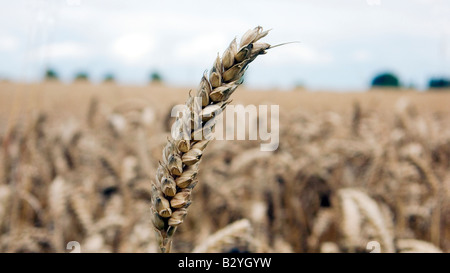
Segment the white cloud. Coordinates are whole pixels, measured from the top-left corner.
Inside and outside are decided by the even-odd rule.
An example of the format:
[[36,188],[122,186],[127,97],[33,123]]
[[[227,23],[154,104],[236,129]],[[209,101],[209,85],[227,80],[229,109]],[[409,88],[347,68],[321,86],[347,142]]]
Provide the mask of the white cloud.
[[1,37],[0,38],[0,51],[8,51],[12,50],[17,47],[18,43],[17,39],[11,36],[3,36]]
[[301,44],[288,44],[281,47],[270,50],[270,54],[265,55],[265,63],[270,63],[279,65],[282,64],[290,64],[301,63],[313,65],[320,65],[332,63],[334,58],[331,53],[309,45]]
[[117,39],[112,45],[111,50],[112,54],[120,60],[128,64],[135,64],[139,62],[144,57],[150,53],[155,47],[155,42],[154,38],[150,35],[145,33],[134,33],[132,34],[127,34]]
[[178,43],[174,51],[174,56],[177,60],[186,61],[196,64],[203,63],[206,57],[210,59],[211,63],[218,52],[221,56],[223,52],[219,52],[220,49],[225,50],[229,43],[226,39],[225,35],[221,35],[218,33],[214,33],[209,35],[202,35],[194,37],[188,41]]
[[63,42],[59,43],[56,43],[43,46],[37,51],[44,54],[52,59],[73,59],[86,58],[91,55],[91,50],[86,46],[82,44],[74,42]]
[[370,61],[372,58],[372,56],[370,52],[366,50],[358,50],[354,52],[353,52],[352,56],[351,56],[354,61],[363,63],[364,62]]

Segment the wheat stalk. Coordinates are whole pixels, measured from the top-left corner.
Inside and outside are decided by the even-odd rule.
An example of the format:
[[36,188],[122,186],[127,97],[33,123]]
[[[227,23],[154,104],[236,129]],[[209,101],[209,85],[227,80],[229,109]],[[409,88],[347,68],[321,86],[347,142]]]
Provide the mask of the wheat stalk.
[[217,115],[219,115],[229,102],[229,97],[243,81],[243,76],[249,64],[260,54],[265,54],[267,49],[272,48],[268,43],[256,43],[269,33],[259,26],[246,32],[238,45],[235,38],[223,54],[221,59],[218,55],[208,76],[205,72],[194,97],[190,96],[185,104],[186,108],[181,117],[177,117],[171,131],[171,135],[163,151],[163,158],[157,170],[156,179],[152,186],[152,218],[159,242],[161,252],[169,252],[173,235],[176,229],[183,221],[187,213],[187,209],[191,202],[190,197],[193,188],[197,182],[196,177],[199,169],[199,165],[203,152],[210,140],[210,135],[202,136],[203,131],[213,129]]

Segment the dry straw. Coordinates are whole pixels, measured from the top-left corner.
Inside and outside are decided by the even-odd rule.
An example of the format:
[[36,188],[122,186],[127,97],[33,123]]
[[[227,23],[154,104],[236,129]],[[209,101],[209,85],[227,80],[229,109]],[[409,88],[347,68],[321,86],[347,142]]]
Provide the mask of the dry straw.
[[181,117],[177,117],[171,131],[171,136],[163,150],[163,158],[157,170],[156,179],[152,187],[152,218],[159,242],[161,252],[170,252],[172,238],[176,229],[183,221],[186,216],[188,208],[191,202],[191,192],[197,182],[196,178],[203,152],[209,142],[208,136],[198,136],[207,129],[213,129],[216,117],[226,106],[230,102],[228,99],[238,86],[242,83],[244,74],[249,64],[258,56],[266,53],[267,49],[271,48],[270,44],[257,42],[268,34],[268,30],[264,32],[262,27],[258,26],[244,34],[238,45],[235,38],[224,52],[221,59],[218,55],[209,74],[204,74],[194,97],[190,96],[185,104],[187,108]]

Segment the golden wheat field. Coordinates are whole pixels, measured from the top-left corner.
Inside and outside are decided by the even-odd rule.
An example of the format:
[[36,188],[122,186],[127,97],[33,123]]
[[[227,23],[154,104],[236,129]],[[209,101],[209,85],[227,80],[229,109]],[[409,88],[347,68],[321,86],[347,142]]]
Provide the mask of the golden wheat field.
[[[260,151],[261,140],[213,140],[203,156],[188,214],[174,236],[171,252],[450,252],[450,92],[372,91],[353,93],[250,90],[244,86],[233,94],[232,104],[279,105],[279,148],[273,152]],[[146,86],[127,86],[104,84],[44,82],[37,84],[0,83],[0,252],[70,252],[69,242],[78,241],[82,252],[158,252],[158,246],[151,210],[152,187],[173,120],[169,117],[172,106],[186,102],[190,88],[153,84]]]

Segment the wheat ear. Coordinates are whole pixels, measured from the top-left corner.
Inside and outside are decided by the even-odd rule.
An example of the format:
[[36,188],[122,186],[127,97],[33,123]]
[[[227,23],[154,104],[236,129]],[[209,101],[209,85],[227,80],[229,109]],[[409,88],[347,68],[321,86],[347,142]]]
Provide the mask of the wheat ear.
[[242,82],[244,74],[248,66],[258,55],[265,54],[267,49],[272,48],[268,43],[256,43],[269,33],[259,26],[244,33],[238,46],[235,38],[223,54],[221,59],[218,55],[209,74],[204,74],[194,97],[190,95],[185,105],[186,107],[181,116],[177,117],[171,129],[171,136],[163,150],[163,157],[157,170],[156,179],[152,186],[152,218],[159,242],[161,252],[169,252],[173,235],[178,225],[182,223],[187,213],[187,208],[190,204],[190,197],[192,189],[195,185],[200,162],[203,152],[210,140],[210,135],[203,136],[202,133],[213,129],[217,115],[219,115],[229,102],[229,97]]

